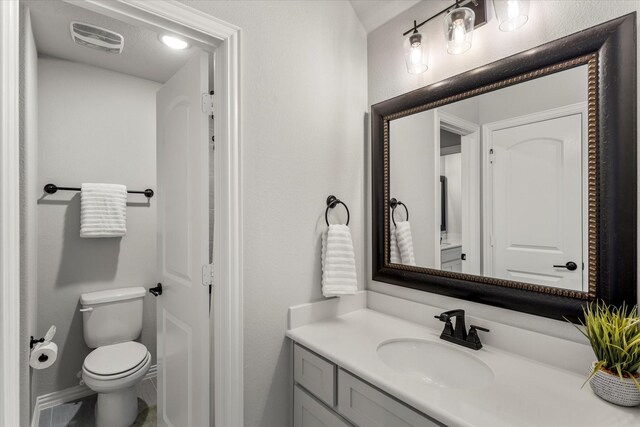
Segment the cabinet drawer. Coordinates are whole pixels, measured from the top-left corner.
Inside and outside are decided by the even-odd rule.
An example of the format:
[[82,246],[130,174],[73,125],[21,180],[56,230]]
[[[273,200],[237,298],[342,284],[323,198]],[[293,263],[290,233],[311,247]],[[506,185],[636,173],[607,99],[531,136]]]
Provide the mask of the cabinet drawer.
[[391,397],[340,369],[338,375],[338,412],[356,425],[363,427],[439,427],[443,425],[408,407]]
[[457,260],[461,260],[462,248],[460,247],[454,247],[456,248],[445,249],[441,250],[441,263],[444,263]]
[[294,388],[294,427],[349,427],[349,425],[336,414],[327,408],[310,395],[305,392],[300,386],[296,385]]
[[330,362],[320,357],[295,343],[294,348],[294,380],[322,401],[331,407],[335,407],[336,401],[335,392],[336,366]]
[[455,260],[457,261],[452,261],[444,263],[442,263],[441,270],[446,271],[458,272],[462,272],[462,261],[460,260]]

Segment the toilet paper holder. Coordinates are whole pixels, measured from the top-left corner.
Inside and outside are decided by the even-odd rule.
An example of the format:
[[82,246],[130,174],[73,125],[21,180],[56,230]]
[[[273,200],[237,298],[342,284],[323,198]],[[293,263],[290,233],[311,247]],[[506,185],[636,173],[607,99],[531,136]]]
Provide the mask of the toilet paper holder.
[[39,343],[43,343],[45,340],[45,338],[43,337],[38,339],[34,339],[34,338],[32,335],[30,338],[30,349],[33,349],[34,346]]

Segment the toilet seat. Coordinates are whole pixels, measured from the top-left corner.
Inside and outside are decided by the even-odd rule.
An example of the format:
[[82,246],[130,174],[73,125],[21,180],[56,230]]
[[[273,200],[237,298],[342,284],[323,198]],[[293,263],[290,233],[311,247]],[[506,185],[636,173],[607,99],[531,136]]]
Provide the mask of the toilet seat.
[[126,377],[132,375],[146,365],[150,358],[150,354],[145,346],[139,343],[132,341],[95,348],[84,360],[83,370],[86,375],[95,379],[102,380],[112,380]]

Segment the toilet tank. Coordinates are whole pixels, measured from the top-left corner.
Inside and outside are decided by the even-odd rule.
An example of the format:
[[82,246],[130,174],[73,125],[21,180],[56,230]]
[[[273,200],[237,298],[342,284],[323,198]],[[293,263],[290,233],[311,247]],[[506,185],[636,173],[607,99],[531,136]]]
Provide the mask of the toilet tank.
[[143,309],[143,301],[146,291],[144,287],[129,287],[82,294],[80,298],[81,308],[83,315],[83,326],[84,340],[88,347],[92,348],[134,340],[139,337],[142,329]]

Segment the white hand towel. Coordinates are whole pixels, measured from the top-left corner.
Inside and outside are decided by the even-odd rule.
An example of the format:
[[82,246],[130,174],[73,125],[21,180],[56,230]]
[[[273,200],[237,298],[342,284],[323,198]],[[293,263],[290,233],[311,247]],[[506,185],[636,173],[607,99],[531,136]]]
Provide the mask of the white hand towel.
[[398,246],[397,237],[397,231],[395,226],[392,222],[390,229],[390,263],[400,264],[402,263]]
[[408,265],[416,265],[413,246],[411,230],[409,221],[404,221],[396,224],[396,234],[398,246],[400,252],[400,256],[403,264]]
[[126,212],[127,190],[125,185],[110,184],[83,183],[81,187],[81,224],[80,237],[85,238],[118,237],[126,235]]
[[357,290],[357,283],[355,259],[352,240],[349,228],[345,225],[339,224],[332,224],[322,233],[322,291],[324,296],[328,297],[354,294]]

